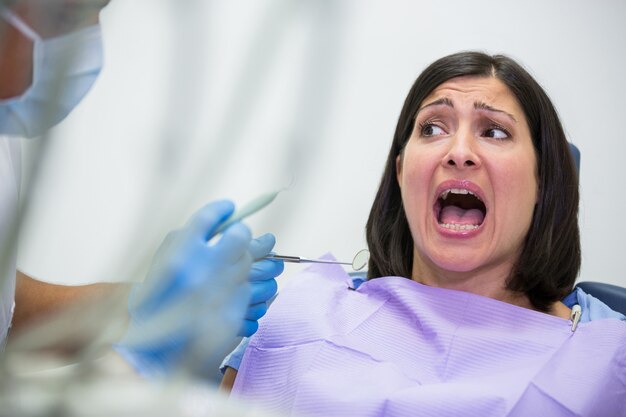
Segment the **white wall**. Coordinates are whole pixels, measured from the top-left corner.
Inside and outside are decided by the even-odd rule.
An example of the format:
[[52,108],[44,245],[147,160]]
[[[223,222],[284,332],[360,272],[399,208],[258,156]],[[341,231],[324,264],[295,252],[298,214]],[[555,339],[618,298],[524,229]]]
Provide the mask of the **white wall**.
[[[626,3],[620,0],[604,1],[573,0],[508,2],[483,0],[438,2],[365,0],[338,1],[239,0],[223,2],[160,0],[113,1],[101,14],[106,45],[106,66],[94,90],[74,113],[48,136],[49,143],[22,241],[21,268],[39,278],[59,282],[131,279],[141,275],[140,269],[167,230],[177,226],[203,202],[225,196],[242,204],[264,191],[287,185],[295,175],[295,184],[266,209],[248,220],[256,234],[271,231],[277,235],[279,252],[313,257],[328,251],[345,260],[365,245],[364,226],[404,97],[418,73],[433,60],[459,50],[474,49],[511,55],[525,65],[545,88],[558,109],[570,140],[582,150],[580,223],[583,249],[582,280],[599,280],[626,286],[624,249],[626,198],[622,192],[626,137],[620,127],[626,110],[626,48]],[[26,154],[32,153],[33,143],[27,143]],[[287,276],[298,268],[287,266]]]

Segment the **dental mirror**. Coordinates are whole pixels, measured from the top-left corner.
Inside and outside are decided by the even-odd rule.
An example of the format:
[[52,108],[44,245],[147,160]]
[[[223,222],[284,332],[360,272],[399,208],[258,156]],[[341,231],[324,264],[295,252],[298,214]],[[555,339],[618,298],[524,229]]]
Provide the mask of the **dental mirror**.
[[352,266],[353,270],[358,271],[362,269],[367,266],[370,257],[370,253],[368,249],[363,249],[356,253],[355,257],[353,259]]

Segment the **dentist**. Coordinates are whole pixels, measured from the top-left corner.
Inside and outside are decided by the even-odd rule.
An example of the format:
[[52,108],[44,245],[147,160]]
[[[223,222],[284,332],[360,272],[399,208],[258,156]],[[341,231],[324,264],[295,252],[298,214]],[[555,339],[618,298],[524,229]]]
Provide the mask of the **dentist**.
[[[4,344],[11,326],[17,331],[34,321],[62,308],[81,301],[97,300],[126,284],[97,284],[82,286],[53,285],[32,278],[20,272],[16,264],[17,247],[12,230],[18,217],[21,164],[20,139],[40,136],[67,116],[79,103],[93,85],[103,65],[102,38],[99,22],[99,12],[110,0],[18,0],[0,2],[0,249],[0,343]],[[283,262],[259,260],[272,250],[276,239],[270,234],[253,239],[247,226],[237,223],[226,229],[217,243],[208,245],[218,228],[235,210],[230,201],[216,201],[197,211],[184,227],[169,234],[157,252],[151,269],[144,282],[130,287],[129,310],[130,323],[126,335],[116,348],[138,371],[147,374],[168,374],[176,370],[191,347],[206,345],[211,338],[211,323],[232,328],[232,335],[248,336],[256,332],[258,319],[266,313],[268,300],[277,292],[275,277],[282,272]],[[165,322],[164,317],[177,319]],[[159,332],[145,331],[157,328]]]

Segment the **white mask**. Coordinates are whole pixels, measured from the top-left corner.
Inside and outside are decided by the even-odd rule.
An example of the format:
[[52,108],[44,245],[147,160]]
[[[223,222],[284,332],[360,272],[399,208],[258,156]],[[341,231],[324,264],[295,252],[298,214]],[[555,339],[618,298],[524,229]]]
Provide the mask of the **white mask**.
[[19,17],[8,9],[0,9],[0,15],[23,34],[33,41],[33,66],[32,85],[20,96],[4,100],[0,99],[0,133],[30,137],[41,135],[65,118],[89,91],[96,79],[103,65],[102,40],[100,25],[90,26],[68,34],[48,39],[43,39]]

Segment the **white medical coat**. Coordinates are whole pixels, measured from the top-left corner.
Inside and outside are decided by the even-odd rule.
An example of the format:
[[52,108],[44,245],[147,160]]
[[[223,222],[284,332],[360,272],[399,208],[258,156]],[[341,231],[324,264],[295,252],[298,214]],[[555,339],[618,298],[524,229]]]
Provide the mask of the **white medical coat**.
[[21,155],[20,138],[0,135],[0,344],[4,344],[13,314],[16,273],[16,251],[17,245],[10,235],[13,222],[17,221],[18,202],[21,179]]

